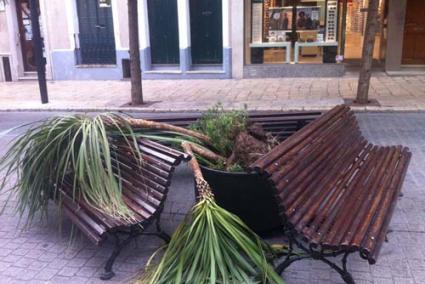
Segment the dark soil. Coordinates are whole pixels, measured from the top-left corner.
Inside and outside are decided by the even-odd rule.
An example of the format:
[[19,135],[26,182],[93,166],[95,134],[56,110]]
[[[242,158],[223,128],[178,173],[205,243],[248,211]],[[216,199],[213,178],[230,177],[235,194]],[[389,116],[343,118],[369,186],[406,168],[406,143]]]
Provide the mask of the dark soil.
[[242,168],[246,169],[254,162],[263,155],[267,153],[269,150],[268,144],[264,142],[245,132],[241,132],[236,138],[235,142],[235,146],[232,154],[228,161],[228,165],[235,163],[239,164]]

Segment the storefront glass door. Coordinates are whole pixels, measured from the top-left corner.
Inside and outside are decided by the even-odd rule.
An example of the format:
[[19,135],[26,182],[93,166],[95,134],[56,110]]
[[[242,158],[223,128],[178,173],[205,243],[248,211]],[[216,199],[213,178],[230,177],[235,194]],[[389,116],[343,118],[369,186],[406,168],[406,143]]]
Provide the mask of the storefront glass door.
[[35,57],[33,51],[33,38],[31,20],[31,13],[29,4],[29,0],[17,0],[16,3],[18,23],[20,40],[23,61],[24,71],[36,71]]
[[[345,62],[354,64],[359,63],[362,56],[362,50],[367,17],[368,0],[344,0],[346,1],[344,9],[346,9],[345,30],[345,39],[344,54]],[[376,63],[385,57],[383,48],[384,44],[385,14],[385,1],[381,0],[379,7],[379,28],[375,38],[375,43],[373,57]]]

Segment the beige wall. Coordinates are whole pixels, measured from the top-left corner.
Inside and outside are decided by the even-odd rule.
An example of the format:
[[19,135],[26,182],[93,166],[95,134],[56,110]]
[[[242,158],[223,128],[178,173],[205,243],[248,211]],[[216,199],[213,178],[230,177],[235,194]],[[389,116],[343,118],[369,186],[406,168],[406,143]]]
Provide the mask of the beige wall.
[[10,51],[9,39],[8,28],[7,24],[6,13],[3,11],[1,11],[0,14],[0,53],[9,53]]
[[243,78],[244,54],[244,1],[235,1],[231,1],[231,36],[232,58],[232,77],[238,79]]
[[71,48],[68,26],[67,13],[66,9],[68,9],[63,0],[44,0],[47,7],[43,12],[46,13],[44,19],[47,19],[47,24],[48,36],[50,44],[50,47],[52,50],[57,49],[67,49]]
[[115,40],[119,40],[122,48],[124,49],[128,49],[129,44],[128,33],[128,27],[127,6],[127,1],[119,0],[117,0],[117,10],[119,26],[120,31],[119,32],[120,38]]
[[397,71],[401,69],[402,56],[403,50],[403,43],[404,27],[406,10],[406,6],[407,0],[390,0],[388,10],[388,27],[386,60],[385,65],[386,71]]

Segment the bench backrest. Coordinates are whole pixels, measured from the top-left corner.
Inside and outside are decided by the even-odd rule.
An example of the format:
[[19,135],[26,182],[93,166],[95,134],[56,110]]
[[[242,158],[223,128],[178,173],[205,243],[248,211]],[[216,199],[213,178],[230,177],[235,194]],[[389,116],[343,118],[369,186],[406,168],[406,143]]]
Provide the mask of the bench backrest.
[[265,174],[276,175],[271,179],[277,183],[281,180],[279,173],[289,173],[293,170],[302,171],[305,167],[309,167],[313,161],[318,161],[329,158],[339,149],[345,145],[353,146],[353,143],[357,143],[363,139],[353,112],[347,106],[339,106],[324,114],[321,118],[312,122],[285,140],[284,143],[276,147],[266,155],[259,159],[249,167],[252,169]]

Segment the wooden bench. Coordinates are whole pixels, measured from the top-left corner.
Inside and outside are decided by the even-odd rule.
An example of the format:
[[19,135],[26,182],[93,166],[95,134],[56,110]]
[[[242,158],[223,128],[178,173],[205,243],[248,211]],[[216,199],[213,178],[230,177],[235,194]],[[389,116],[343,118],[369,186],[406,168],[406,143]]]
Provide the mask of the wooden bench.
[[[129,221],[110,217],[91,206],[81,198],[73,198],[72,187],[72,182],[71,178],[66,178],[59,190],[63,210],[65,214],[79,230],[95,244],[100,246],[110,235],[115,240],[115,247],[105,266],[105,272],[101,275],[101,279],[106,280],[114,276],[112,269],[113,264],[122,249],[132,240],[141,235],[156,235],[168,242],[169,236],[160,229],[160,217],[168,191],[174,169],[180,162],[188,160],[189,156],[183,153],[145,139],[139,139],[138,143],[143,161],[142,163],[137,162],[128,145],[115,141],[112,145],[111,154],[112,164],[115,172],[120,171],[124,201],[134,214],[134,220]],[[146,232],[145,229],[154,221],[156,221],[156,232]]]
[[[409,163],[411,154],[407,148],[400,146],[391,147],[385,146],[376,146],[368,142],[361,134],[354,114],[347,106],[337,106],[287,139],[252,165],[251,169],[265,176],[275,189],[279,210],[284,222],[285,234],[290,242],[290,252],[276,269],[280,273],[294,261],[309,258],[321,260],[337,271],[346,283],[355,283],[347,269],[346,263],[349,254],[357,252],[372,265],[376,262],[381,247],[386,237],[389,224]],[[342,255],[342,267],[330,261],[328,257],[334,257]],[[303,254],[293,254],[293,249],[299,249]]]
[[[112,219],[89,205],[83,200],[73,198],[71,180],[66,178],[60,189],[61,199],[64,213],[81,232],[96,245],[102,245],[108,236],[113,238],[115,242],[115,247],[105,266],[105,272],[101,275],[101,279],[111,279],[114,275],[112,267],[116,258],[124,247],[132,240],[141,235],[156,235],[166,240],[170,239],[160,228],[160,217],[168,191],[174,169],[181,162],[190,159],[187,155],[163,145],[142,138],[138,142],[144,160],[142,166],[136,162],[127,145],[113,142],[113,164],[119,164],[119,168],[122,178],[124,201],[135,214],[136,219],[132,222]],[[296,112],[292,113],[276,112],[249,113],[249,121],[258,123],[281,140],[285,139],[312,121],[322,113],[318,112]],[[194,122],[201,117],[201,113],[144,113],[143,118],[185,127]],[[157,232],[151,233],[144,230],[155,220]]]

